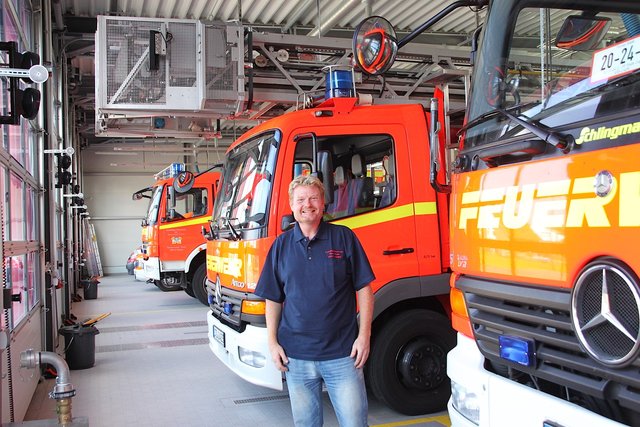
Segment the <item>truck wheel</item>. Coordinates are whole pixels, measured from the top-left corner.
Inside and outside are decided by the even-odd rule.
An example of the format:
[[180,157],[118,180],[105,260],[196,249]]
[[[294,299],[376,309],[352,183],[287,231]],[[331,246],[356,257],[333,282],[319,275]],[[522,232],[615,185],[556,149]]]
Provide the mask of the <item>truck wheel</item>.
[[446,354],[455,346],[455,334],[447,317],[432,311],[416,309],[398,314],[385,324],[374,339],[367,368],[369,385],[375,396],[391,408],[406,415],[419,415],[444,410],[450,395],[450,384],[446,370]]
[[194,295],[203,305],[209,306],[208,299],[206,288],[206,264],[201,264],[195,271],[190,285]]
[[154,284],[161,290],[164,292],[168,292],[180,290],[182,289],[180,285],[168,285],[164,282],[161,280],[154,280]]

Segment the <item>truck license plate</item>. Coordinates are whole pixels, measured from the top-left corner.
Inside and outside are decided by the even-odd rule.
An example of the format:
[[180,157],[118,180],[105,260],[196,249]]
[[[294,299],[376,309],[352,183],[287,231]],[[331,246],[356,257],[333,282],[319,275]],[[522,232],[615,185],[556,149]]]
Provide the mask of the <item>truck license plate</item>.
[[225,347],[225,333],[221,330],[219,329],[215,326],[213,326],[213,335],[214,339],[218,342],[224,347]]

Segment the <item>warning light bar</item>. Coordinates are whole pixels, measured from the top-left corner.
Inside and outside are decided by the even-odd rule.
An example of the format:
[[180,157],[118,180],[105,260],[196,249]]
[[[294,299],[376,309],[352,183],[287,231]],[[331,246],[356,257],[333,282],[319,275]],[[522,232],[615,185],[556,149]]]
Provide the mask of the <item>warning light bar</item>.
[[161,180],[165,179],[174,178],[181,172],[185,171],[185,163],[171,163],[171,164],[159,172],[154,175],[155,180]]

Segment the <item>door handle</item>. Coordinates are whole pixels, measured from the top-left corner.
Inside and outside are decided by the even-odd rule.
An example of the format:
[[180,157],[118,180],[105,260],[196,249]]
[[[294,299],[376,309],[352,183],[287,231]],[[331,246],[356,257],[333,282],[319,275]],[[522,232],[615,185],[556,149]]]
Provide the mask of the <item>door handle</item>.
[[391,250],[385,250],[383,251],[383,255],[387,255],[404,254],[412,253],[414,252],[414,248],[401,248],[403,249]]

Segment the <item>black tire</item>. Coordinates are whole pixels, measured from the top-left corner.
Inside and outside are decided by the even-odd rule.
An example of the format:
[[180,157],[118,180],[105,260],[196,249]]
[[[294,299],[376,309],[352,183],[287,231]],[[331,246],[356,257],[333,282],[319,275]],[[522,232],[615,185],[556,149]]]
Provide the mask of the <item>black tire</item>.
[[164,292],[171,292],[175,291],[180,290],[182,289],[180,285],[173,285],[175,286],[168,285],[162,282],[162,280],[154,280],[153,282],[156,286],[157,287]]
[[433,311],[414,309],[399,314],[389,320],[381,329],[374,339],[367,367],[369,386],[376,397],[392,409],[407,415],[420,415],[444,410],[450,395],[450,383],[446,370],[446,355],[455,345],[455,334],[447,317]]
[[206,306],[209,306],[208,300],[208,296],[206,288],[206,266],[203,262],[203,264],[199,265],[195,271],[191,282],[189,285],[194,295],[200,302]]

